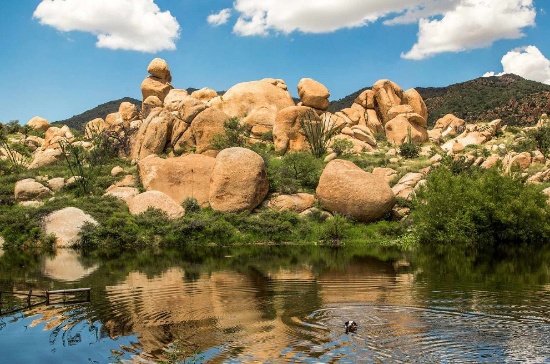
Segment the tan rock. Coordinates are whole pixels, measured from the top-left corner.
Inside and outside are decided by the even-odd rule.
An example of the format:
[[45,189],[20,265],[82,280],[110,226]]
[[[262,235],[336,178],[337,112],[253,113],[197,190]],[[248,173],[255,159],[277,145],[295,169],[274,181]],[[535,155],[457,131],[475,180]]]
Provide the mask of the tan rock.
[[131,155],[132,159],[142,159],[151,154],[161,154],[170,140],[175,118],[170,112],[160,108],[157,108],[152,110],[152,111],[140,127],[136,135],[134,144]]
[[457,140],[456,139],[454,143],[452,146],[452,153],[455,154],[459,153],[465,150],[465,146]]
[[325,209],[334,213],[339,213],[363,222],[370,222],[378,220],[390,212],[395,203],[395,197],[391,189],[385,180],[365,171],[348,161],[337,159],[328,163],[323,171],[316,191],[318,200]]
[[126,202],[138,195],[140,193],[137,187],[126,187],[110,186],[112,187],[108,188],[104,195],[107,196],[111,196],[122,200]]
[[190,96],[187,96],[182,99],[177,109],[178,113],[178,118],[187,124],[191,124],[195,117],[208,107],[201,101]]
[[42,131],[45,132],[50,127],[50,123],[45,119],[39,116],[34,117],[28,121],[27,125],[34,130]]
[[372,109],[367,109],[365,114],[366,126],[370,129],[373,134],[379,133],[383,133],[384,131],[384,127],[378,116],[376,110]]
[[411,114],[415,112],[414,108],[411,105],[405,104],[401,105],[398,105],[391,107],[387,113],[388,119],[389,120],[390,120],[401,114]]
[[139,114],[138,109],[135,105],[129,102],[122,102],[119,107],[119,111],[118,111],[122,118],[124,122],[128,122],[126,124],[128,127],[130,122],[139,118]]
[[385,128],[386,136],[389,143],[396,145],[400,145],[407,141],[410,129],[412,142],[418,145],[428,141],[428,136],[427,129],[421,126],[417,123],[410,120],[415,120],[410,117],[418,114],[412,114],[407,117],[405,114],[401,114],[386,123]]
[[265,78],[260,81],[267,82],[282,89],[286,91],[288,90],[288,88],[285,81],[281,79],[269,78]]
[[194,198],[202,207],[208,207],[209,201],[210,179],[217,159],[199,154],[190,154],[179,157],[164,159],[154,156],[150,156],[138,162],[139,175],[143,186],[147,190],[157,190],[162,192],[169,196],[179,204],[183,203],[186,198]]
[[392,188],[392,190],[396,197],[401,197],[407,199],[411,199],[416,186],[425,176],[421,173],[417,173],[411,172],[404,175]]
[[87,223],[97,225],[97,221],[80,209],[73,207],[67,207],[63,209],[56,211],[48,215],[43,219],[42,228],[45,234],[54,234],[56,237],[56,245],[59,247],[67,247],[78,242],[80,232],[83,226]]
[[372,89],[375,94],[375,99],[377,103],[382,119],[383,124],[391,120],[388,115],[388,111],[394,106],[402,104],[403,94],[403,89],[395,83],[387,79],[383,79],[378,81],[373,85]]
[[375,92],[369,89],[364,91],[354,100],[354,103],[361,105],[363,108],[368,109],[374,109],[375,107]]
[[276,116],[273,128],[273,133],[275,149],[276,152],[283,154],[289,151],[299,151],[308,150],[309,146],[305,138],[303,130],[301,126],[301,119],[307,119],[316,122],[320,122],[320,119],[317,115],[311,108],[303,106],[291,106],[279,111]]
[[377,167],[375,167],[371,173],[379,178],[383,179],[389,184],[395,180],[396,179],[398,175],[397,171],[391,168]]
[[237,147],[222,150],[216,157],[216,163],[213,170],[210,184],[209,201],[211,206],[214,210],[232,212],[237,212],[246,210],[251,211],[259,205],[264,199],[269,189],[269,183],[266,172],[264,162],[261,156],[251,150]]
[[413,88],[411,88],[403,93],[403,98],[402,102],[409,105],[413,107],[414,112],[420,115],[423,119],[428,120],[428,111],[425,103],[421,95]]
[[[504,163],[507,168],[508,173],[514,169],[514,168],[518,168],[523,171],[528,169],[531,165],[532,158],[529,152],[524,152],[513,156],[509,156],[505,157],[505,161]],[[510,162],[506,162],[507,159]]]
[[203,153],[206,151],[216,149],[211,145],[216,136],[225,134],[224,123],[229,120],[229,116],[222,111],[210,108],[208,108],[201,113],[192,121],[191,128],[196,145],[196,153]]
[[255,110],[264,107],[270,110],[275,114],[280,110],[290,106],[294,106],[294,102],[289,92],[280,87],[274,85],[268,81],[263,80],[261,81],[253,81],[240,83],[231,87],[221,98],[214,98],[209,103],[213,108],[212,103],[215,99],[219,103],[218,107],[222,109],[225,113],[231,117],[237,117],[242,118],[250,114]]
[[158,58],[154,58],[150,63],[147,68],[147,72],[153,76],[167,81],[171,82],[172,79],[169,67],[167,63],[164,59]]
[[191,97],[192,97],[206,103],[212,99],[217,97],[218,95],[216,91],[210,88],[205,87],[203,88],[195,91],[191,93]]
[[291,195],[280,195],[270,199],[267,205],[269,208],[274,209],[280,211],[292,211],[300,213],[312,207],[315,201],[315,196],[311,194],[305,193],[299,193]]
[[253,136],[260,137],[264,134],[268,132],[273,130],[273,126],[275,121],[276,114],[266,107],[262,107],[252,111],[250,114],[243,119],[243,125],[250,131]]
[[31,135],[29,135],[24,139],[23,144],[27,147],[33,152],[37,150],[39,148],[44,144],[45,139],[37,136]]
[[170,82],[160,78],[152,76],[147,76],[144,80],[141,85],[142,99],[145,100],[150,96],[156,96],[162,102],[168,94],[173,87]]
[[68,126],[62,126],[61,128],[57,127],[49,127],[45,134],[45,139],[44,143],[42,147],[43,149],[54,148],[59,148],[59,141],[65,141],[71,144],[74,140],[74,136],[70,130]]
[[179,111],[180,105],[180,103],[184,100],[189,97],[189,95],[187,91],[182,89],[171,89],[168,93],[164,100],[163,104],[166,109],[172,112]]
[[482,168],[491,168],[495,166],[500,160],[500,157],[497,155],[491,155],[493,156],[489,156],[481,165]]
[[317,81],[310,78],[302,78],[298,84],[298,94],[303,105],[316,109],[324,111],[328,109],[330,93],[324,85]]
[[377,143],[375,137],[371,134],[370,130],[365,127],[362,127],[359,125],[352,127],[353,135],[353,137],[366,143],[374,147],[376,147]]
[[33,159],[28,168],[29,170],[33,169],[37,169],[45,166],[54,164],[62,158],[62,151],[59,149],[37,149],[33,155]]
[[434,129],[439,129],[443,132],[449,128],[451,128],[452,133],[447,132],[447,135],[455,135],[462,132],[465,125],[466,124],[464,120],[459,118],[452,114],[447,114],[441,118],[437,120],[434,126]]
[[52,194],[51,190],[35,180],[31,178],[20,180],[21,181],[16,182],[14,190],[15,199],[18,201],[27,201],[31,200],[49,198]]
[[61,177],[56,177],[58,178],[53,178],[48,180],[47,183],[48,187],[52,190],[50,191],[56,192],[62,189],[65,185],[65,179]]
[[345,139],[351,142],[352,144],[352,148],[351,153],[354,154],[359,154],[367,152],[371,152],[375,151],[375,147],[374,147],[369,144],[365,142],[355,138],[347,135],[340,134],[335,136],[334,135],[329,144],[331,148],[333,146],[332,145],[336,140],[341,139]]
[[101,133],[105,130],[106,130],[107,126],[106,122],[101,118],[96,118],[86,123],[85,128],[85,138],[90,139],[95,135],[97,135]]
[[182,206],[180,205],[167,195],[159,191],[150,190],[140,194],[131,199],[127,200],[126,202],[132,215],[138,215],[146,211],[151,208],[160,210],[166,214],[171,219],[175,219],[184,216],[185,212]]
[[123,173],[124,171],[124,169],[123,168],[119,166],[116,166],[112,168],[110,173],[112,177],[113,176],[116,176]]

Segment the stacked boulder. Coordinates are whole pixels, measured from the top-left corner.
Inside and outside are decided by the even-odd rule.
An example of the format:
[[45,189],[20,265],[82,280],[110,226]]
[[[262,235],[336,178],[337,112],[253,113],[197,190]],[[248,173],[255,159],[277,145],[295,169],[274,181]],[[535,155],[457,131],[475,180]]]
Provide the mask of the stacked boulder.
[[166,61],[159,58],[154,58],[148,66],[147,71],[150,75],[144,79],[141,85],[142,97],[143,99],[142,110],[149,110],[148,105],[156,105],[160,106],[158,100],[162,104],[165,98],[173,87],[171,83],[172,79],[171,73],[168,65]]

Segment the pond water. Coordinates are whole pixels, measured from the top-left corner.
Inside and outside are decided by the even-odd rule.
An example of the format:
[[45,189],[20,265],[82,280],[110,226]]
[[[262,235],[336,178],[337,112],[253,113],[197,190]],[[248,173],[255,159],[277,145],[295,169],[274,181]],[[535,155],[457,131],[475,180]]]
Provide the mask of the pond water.
[[[0,291],[41,294],[45,291],[91,287],[91,302],[43,304],[41,297],[31,297],[29,309],[26,295],[3,294],[0,319],[0,349],[3,363],[112,363],[201,362],[216,363],[285,362],[318,363],[503,362],[550,363],[550,253],[530,252],[521,257],[498,261],[452,255],[446,257],[425,255],[403,256],[397,253],[364,247],[333,249],[310,246],[255,246],[226,248],[187,248],[182,251],[147,251],[104,260],[82,257],[71,251],[62,251],[56,255],[36,256],[5,252],[0,257]],[[344,323],[353,319],[359,327],[355,333],[345,333]]]

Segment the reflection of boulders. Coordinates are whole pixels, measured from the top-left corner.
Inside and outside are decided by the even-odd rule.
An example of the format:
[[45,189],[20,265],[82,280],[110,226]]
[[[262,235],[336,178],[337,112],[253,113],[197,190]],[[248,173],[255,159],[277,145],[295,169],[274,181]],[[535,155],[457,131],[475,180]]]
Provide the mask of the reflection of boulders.
[[98,265],[94,265],[90,267],[85,267],[80,261],[80,256],[78,252],[68,249],[58,249],[54,257],[50,257],[46,258],[42,269],[42,273],[45,276],[55,280],[68,282],[73,281],[77,281],[93,273],[98,267]]

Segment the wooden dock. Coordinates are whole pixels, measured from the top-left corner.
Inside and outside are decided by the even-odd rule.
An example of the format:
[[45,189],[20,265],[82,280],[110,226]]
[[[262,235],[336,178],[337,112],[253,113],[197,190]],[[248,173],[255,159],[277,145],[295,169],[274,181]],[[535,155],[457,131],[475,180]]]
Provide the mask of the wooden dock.
[[[57,304],[86,303],[91,301],[91,288],[78,288],[76,289],[54,290],[48,290],[44,291],[44,294],[37,294],[33,293],[32,289],[27,292],[21,292],[13,291],[15,292],[0,291],[0,315],[4,315],[31,308],[38,305],[43,304],[47,306]],[[6,295],[21,297],[26,301],[26,305],[22,305],[18,308],[5,312],[2,309],[3,301],[3,297],[8,296]],[[33,298],[42,299],[38,302],[32,302]],[[61,296],[61,300],[57,299]],[[70,299],[67,299],[68,295]]]

